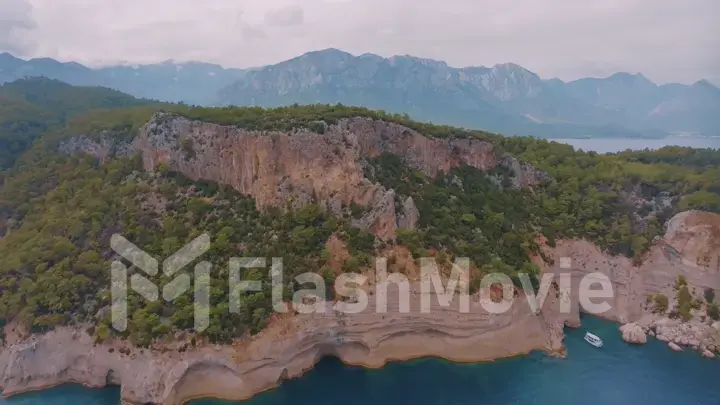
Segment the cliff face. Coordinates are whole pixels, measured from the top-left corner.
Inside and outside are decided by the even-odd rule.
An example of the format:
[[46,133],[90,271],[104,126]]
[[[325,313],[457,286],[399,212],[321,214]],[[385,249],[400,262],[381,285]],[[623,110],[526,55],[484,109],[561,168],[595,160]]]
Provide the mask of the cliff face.
[[[473,296],[469,313],[459,312],[457,299],[448,307],[442,307],[432,294],[430,311],[419,311],[422,295],[416,283],[411,286],[410,312],[402,313],[398,301],[397,286],[388,290],[388,312],[378,314],[374,295],[369,297],[369,307],[357,314],[341,314],[328,309],[325,313],[286,315],[277,319],[265,330],[255,337],[237,341],[231,345],[188,348],[184,341],[173,342],[162,350],[132,349],[124,354],[118,349],[127,347],[123,341],[95,345],[84,331],[61,329],[4,346],[0,354],[0,387],[9,395],[69,382],[77,382],[94,388],[112,384],[121,385],[121,396],[127,403],[178,405],[190,398],[210,396],[232,399],[243,399],[275,386],[282,380],[299,376],[310,368],[323,356],[334,355],[346,363],[378,368],[389,361],[431,356],[443,357],[455,361],[480,361],[538,350],[562,353],[563,327],[580,325],[577,286],[582,275],[598,272],[608,276],[616,292],[611,311],[602,316],[622,322],[633,321],[643,316],[646,295],[659,292],[672,296],[672,285],[680,274],[684,275],[692,287],[720,289],[720,274],[714,266],[692,260],[701,252],[701,257],[720,254],[716,238],[704,239],[708,232],[714,235],[720,215],[695,212],[681,213],[671,220],[667,234],[651,250],[642,266],[634,267],[628,259],[608,256],[586,241],[564,241],[546,252],[553,258],[571,257],[572,261],[570,270],[545,269],[545,271],[570,271],[573,277],[573,293],[569,298],[550,292],[541,311],[533,315],[522,293],[515,300],[510,311],[503,314],[489,314]],[[566,298],[571,301],[571,312],[561,314],[560,303]]]
[[338,215],[352,202],[367,207],[369,211],[355,225],[369,228],[378,238],[391,239],[399,225],[414,228],[418,214],[412,201],[401,204],[402,212],[396,212],[395,192],[373,183],[364,176],[365,160],[388,152],[399,156],[407,166],[422,171],[431,178],[452,168],[467,165],[483,170],[504,166],[514,173],[513,182],[517,188],[535,184],[547,179],[546,175],[509,156],[498,156],[491,143],[472,139],[437,139],[428,137],[401,125],[365,118],[342,119],[337,124],[327,126],[323,134],[299,130],[290,133],[251,131],[235,127],[212,124],[170,115],[158,114],[142,128],[131,145],[116,144],[106,138],[96,141],[80,136],[65,141],[60,148],[65,152],[83,151],[104,159],[115,153],[125,154],[140,153],[146,170],[151,171],[164,164],[194,180],[207,180],[230,186],[242,193],[255,197],[259,209],[271,206],[294,208],[313,202],[319,203]]
[[[394,191],[372,183],[364,175],[365,159],[388,153],[400,156],[406,165],[433,177],[454,167],[468,165],[485,171],[501,164],[514,171],[517,187],[535,184],[544,179],[543,175],[509,157],[497,157],[491,143],[469,139],[438,139],[430,138],[401,125],[365,118],[344,119],[327,127],[323,134],[297,130],[293,133],[253,131],[190,120],[180,117],[159,115],[141,129],[133,144],[133,149],[141,153],[146,170],[154,170],[161,162],[193,179],[203,179],[231,186],[244,194],[255,197],[259,209],[270,206],[295,207],[318,201],[334,213],[340,213],[343,207],[353,202],[371,209],[357,224],[366,227],[382,239],[392,238],[398,226],[398,218],[412,218],[418,215],[412,212],[395,213]],[[407,226],[413,226],[415,221],[402,221]]]
[[224,346],[206,346],[183,351],[171,346],[166,351],[133,349],[130,354],[120,353],[118,342],[94,345],[92,338],[84,332],[61,329],[4,348],[0,355],[0,381],[4,394],[9,395],[74,381],[92,387],[100,387],[110,384],[120,385],[122,399],[128,403],[178,405],[191,398],[210,396],[231,399],[243,399],[275,386],[284,379],[297,377],[309,369],[323,356],[333,355],[350,364],[379,368],[389,361],[429,356],[441,357],[456,361],[479,361],[525,353],[535,349],[556,352],[562,348],[562,325],[557,323],[552,302],[538,315],[533,315],[525,301],[518,298],[509,312],[501,315],[488,314],[473,297],[469,314],[458,311],[457,299],[448,307],[441,307],[434,296],[430,313],[419,312],[421,296],[419,287],[412,285],[410,313],[399,313],[397,290],[393,286],[388,293],[388,313],[376,313],[374,297],[370,297],[370,306],[359,314],[343,314],[329,310],[324,314],[311,314],[287,316],[278,320],[256,337]]
[[[399,312],[395,287],[389,290],[389,313],[376,313],[374,296],[365,311],[354,315],[334,313],[281,316],[259,335],[229,345],[188,348],[180,339],[161,350],[128,349],[124,342],[97,344],[82,330],[61,329],[4,346],[0,354],[0,386],[7,395],[69,382],[95,387],[120,384],[122,399],[133,404],[180,404],[191,397],[210,396],[239,400],[274,386],[283,379],[299,376],[325,355],[333,355],[350,364],[378,368],[387,362],[434,355],[456,361],[480,361],[538,350],[562,352],[563,327],[580,325],[578,295],[570,296],[571,313],[559,313],[559,303],[565,298],[551,292],[542,311],[533,315],[521,294],[508,313],[497,315],[487,313],[475,299],[468,314],[457,311],[457,301],[449,308],[439,306],[435,297],[430,312],[419,311],[419,287],[412,288],[410,313]],[[363,176],[366,159],[388,152],[398,155],[409,166],[432,177],[464,164],[485,170],[502,165],[513,171],[518,188],[545,180],[545,175],[509,156],[498,156],[491,144],[477,140],[429,138],[399,125],[364,118],[346,119],[326,128],[323,134],[301,131],[290,133],[252,131],[189,120],[174,116],[158,115],[142,129],[132,144],[119,144],[106,137],[97,142],[81,136],[65,141],[60,148],[68,153],[81,150],[104,159],[117,154],[140,153],[146,170],[155,170],[161,163],[190,177],[226,184],[256,199],[259,208],[274,206],[293,208],[315,201],[340,214],[351,201],[371,209],[355,224],[371,229],[379,238],[392,238],[398,226],[414,228],[419,214],[411,197],[396,205],[396,193],[370,181]],[[684,275],[692,287],[719,289],[720,215],[688,211],[670,220],[666,236],[657,241],[640,268],[626,258],[609,256],[587,241],[562,241],[545,252],[551,259],[571,258],[570,270],[544,269],[548,272],[570,271],[574,294],[583,275],[599,271],[611,280],[615,293],[610,311],[602,316],[624,323],[645,316],[646,296],[660,292],[673,297],[672,286],[679,275]]]
[[655,242],[639,267],[633,265],[632,261],[626,257],[609,255],[590,242],[582,240],[573,240],[559,241],[554,249],[546,249],[549,256],[557,260],[562,257],[569,257],[572,261],[571,269],[574,291],[583,276],[596,272],[601,273],[609,278],[612,283],[615,295],[611,310],[601,316],[623,323],[633,322],[648,314],[645,304],[648,296],[656,294],[663,294],[672,300],[676,293],[673,287],[679,276],[684,276],[691,288],[696,290],[695,296],[701,298],[703,289],[710,288],[720,291],[720,218],[719,214],[695,211],[689,211],[678,214],[668,222],[666,235]]

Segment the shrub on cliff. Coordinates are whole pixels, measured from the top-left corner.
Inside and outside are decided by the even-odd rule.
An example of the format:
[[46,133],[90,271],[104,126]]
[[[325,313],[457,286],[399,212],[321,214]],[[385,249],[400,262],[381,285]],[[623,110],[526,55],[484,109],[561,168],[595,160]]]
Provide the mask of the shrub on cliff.
[[685,277],[683,275],[679,275],[676,281],[674,289],[679,291],[683,286],[687,286],[687,282]]
[[656,313],[664,313],[667,311],[669,303],[668,297],[662,294],[657,294],[654,298],[654,303],[653,312]]
[[688,288],[687,284],[683,284],[678,291],[677,296],[678,312],[681,318],[685,321],[692,319],[691,311],[692,307],[692,297]]
[[717,303],[713,303],[707,306],[707,314],[712,320],[716,321],[720,320],[720,308]]
[[714,302],[715,294],[715,293],[714,289],[710,288],[706,288],[704,291],[704,297],[707,303],[709,304]]

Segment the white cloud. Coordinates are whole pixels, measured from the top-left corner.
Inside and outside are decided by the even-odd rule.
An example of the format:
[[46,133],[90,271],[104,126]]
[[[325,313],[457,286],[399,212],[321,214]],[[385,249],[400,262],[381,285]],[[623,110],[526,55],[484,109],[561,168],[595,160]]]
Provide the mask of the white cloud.
[[[122,61],[145,63],[169,59],[209,61],[227,66],[246,67],[278,62],[312,50],[335,47],[357,54],[367,52],[383,55],[407,54],[444,60],[453,65],[490,65],[508,61],[520,64],[544,77],[575,78],[588,75],[607,75],[619,70],[642,72],[652,80],[690,82],[704,77],[720,84],[720,0],[606,0],[599,2],[568,0],[517,0],[510,2],[491,0],[292,0],[203,0],[201,8],[195,0],[29,0],[34,7],[32,18],[21,21],[37,21],[35,54],[98,64]],[[5,34],[7,25],[0,25],[0,36]],[[3,4],[9,1],[19,4],[25,0],[3,0]]]
[[25,0],[4,0],[0,5],[0,51],[7,51],[22,55],[31,54],[34,50],[34,43],[32,35],[32,31],[36,28],[37,24],[32,17],[32,5]]
[[265,15],[265,21],[268,25],[275,26],[292,26],[302,24],[304,20],[304,11],[302,7],[295,5],[268,11]]

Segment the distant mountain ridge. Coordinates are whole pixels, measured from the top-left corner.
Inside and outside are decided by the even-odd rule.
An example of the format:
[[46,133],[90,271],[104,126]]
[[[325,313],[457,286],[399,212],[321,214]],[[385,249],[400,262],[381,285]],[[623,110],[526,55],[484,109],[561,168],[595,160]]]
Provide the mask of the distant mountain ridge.
[[704,79],[692,85],[674,84],[657,85],[640,74],[618,73],[606,78],[585,78],[568,82],[557,79],[546,80],[519,65],[508,63],[487,67],[453,68],[445,62],[405,55],[386,58],[372,54],[355,56],[336,48],[307,53],[284,62],[255,69],[226,69],[221,66],[196,62],[183,63],[167,62],[152,65],[120,66],[92,69],[76,63],[62,63],[49,59],[22,60],[7,54],[0,54],[0,82],[12,81],[25,76],[45,76],[78,85],[98,85],[113,88],[140,97],[199,105],[277,106],[293,104],[339,103],[408,114],[418,120],[487,130],[511,135],[515,134],[548,137],[658,137],[680,133],[714,136],[720,135],[720,89]]
[[156,64],[128,66],[115,66],[93,69],[74,62],[65,63],[46,58],[23,60],[6,53],[0,53],[0,84],[20,79],[29,76],[43,76],[79,86],[102,86],[112,88],[140,98],[149,98],[165,101],[202,105],[211,105],[216,98],[217,91],[241,77],[245,71],[241,69],[226,69],[218,65],[199,62],[191,62],[179,63],[168,61]]

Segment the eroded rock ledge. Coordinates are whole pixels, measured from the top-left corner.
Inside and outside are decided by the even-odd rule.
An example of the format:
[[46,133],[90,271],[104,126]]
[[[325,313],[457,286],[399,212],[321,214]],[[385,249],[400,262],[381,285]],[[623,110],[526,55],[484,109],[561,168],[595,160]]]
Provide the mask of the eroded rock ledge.
[[[562,296],[551,291],[541,312],[533,314],[523,296],[517,297],[510,312],[498,315],[488,314],[474,298],[469,313],[459,313],[456,300],[450,307],[440,307],[434,296],[430,313],[420,313],[421,295],[417,286],[412,287],[410,313],[399,313],[395,286],[388,291],[388,313],[376,313],[372,295],[368,309],[358,314],[340,314],[330,310],[323,314],[289,315],[280,318],[258,336],[223,346],[204,346],[181,352],[171,345],[164,350],[131,349],[130,354],[119,352],[124,342],[113,342],[97,345],[84,331],[61,329],[5,346],[0,353],[0,385],[7,396],[69,382],[80,383],[90,387],[100,387],[110,384],[121,385],[121,397],[126,403],[176,405],[195,397],[217,397],[229,399],[244,399],[275,386],[282,380],[300,376],[323,356],[333,355],[350,364],[379,368],[389,361],[434,356],[460,362],[482,361],[540,350],[562,354],[563,326],[580,326],[577,296],[570,296],[572,310],[567,315],[559,312]],[[641,267],[635,267],[627,258],[607,256],[587,241],[564,241],[546,253],[552,258],[571,257],[571,269],[548,268],[544,271],[570,271],[575,288],[582,276],[595,272],[608,276],[616,290],[611,309],[604,317],[620,322],[637,322],[642,326],[650,314],[645,304],[647,295],[662,292],[672,296],[673,285],[678,275],[684,275],[692,288],[720,288],[720,272],[715,261],[705,258],[719,253],[716,239],[707,237],[720,222],[720,215],[692,211],[680,214],[671,220],[665,237],[657,241]],[[665,329],[655,328],[658,333],[670,333]],[[694,330],[692,326],[679,329]],[[703,350],[711,350],[709,343]]]
[[572,240],[558,241],[555,248],[548,248],[546,252],[549,259],[557,261],[562,257],[571,258],[571,273],[573,277],[573,287],[577,286],[582,277],[591,273],[599,272],[607,276],[612,283],[615,294],[611,310],[603,316],[623,324],[637,320],[651,312],[647,304],[648,295],[662,294],[672,299],[677,295],[674,287],[679,276],[683,276],[692,290],[696,290],[696,296],[700,296],[705,288],[720,289],[720,214],[697,211],[687,211],[678,214],[668,221],[666,234],[654,242],[653,246],[645,256],[640,266],[635,266],[629,258],[622,256],[612,256],[603,252],[593,243],[583,240]]
[[0,382],[5,394],[10,395],[71,382],[79,383],[89,387],[101,387],[111,384],[120,385],[122,401],[132,404],[179,405],[192,398],[211,397],[240,400],[274,387],[283,380],[300,376],[324,356],[335,355],[345,363],[373,368],[380,367],[389,361],[426,357],[440,357],[459,362],[475,362],[527,353],[533,350],[562,353],[563,325],[566,319],[556,312],[558,301],[550,298],[541,313],[533,314],[524,300],[517,300],[510,312],[500,315],[488,314],[476,299],[472,300],[470,313],[459,313],[456,300],[450,307],[439,307],[436,301],[429,314],[418,311],[421,294],[418,289],[412,296],[411,313],[401,314],[393,293],[389,292],[389,313],[375,313],[374,298],[365,312],[357,314],[342,314],[331,310],[324,314],[290,315],[273,323],[269,328],[254,338],[222,346],[203,346],[181,353],[176,350],[156,351],[133,349],[129,355],[121,353],[117,342],[94,345],[92,338],[83,331],[68,329],[59,329],[4,348],[0,356]]
[[[580,240],[559,241],[554,249],[547,248],[547,257],[554,259],[568,256],[571,260],[571,268],[565,270],[572,275],[573,291],[577,291],[577,287],[584,276],[597,272],[604,274],[610,279],[615,293],[611,303],[612,309],[600,316],[624,324],[636,323],[638,327],[629,326],[620,332],[632,341],[642,340],[640,333],[652,333],[660,339],[677,345],[690,347],[709,357],[710,352],[720,352],[720,325],[709,318],[703,309],[692,311],[692,319],[686,322],[676,319],[669,319],[669,315],[678,307],[675,285],[680,276],[686,281],[693,299],[704,301],[703,292],[707,289],[720,290],[720,215],[698,211],[687,211],[678,214],[668,221],[666,232],[663,238],[659,238],[643,259],[642,265],[635,267],[630,259],[620,256],[614,257],[600,251],[598,247],[588,241]],[[653,313],[652,298],[659,294],[667,297],[669,302],[667,310],[662,313]],[[631,337],[628,328],[632,328],[635,337]]]

